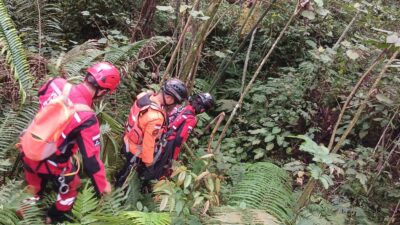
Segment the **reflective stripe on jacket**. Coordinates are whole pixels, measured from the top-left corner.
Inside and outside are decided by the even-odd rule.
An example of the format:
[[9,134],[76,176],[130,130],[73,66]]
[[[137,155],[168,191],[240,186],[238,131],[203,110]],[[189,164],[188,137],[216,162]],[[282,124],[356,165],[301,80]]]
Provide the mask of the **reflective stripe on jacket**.
[[[29,167],[37,173],[60,175],[63,168],[67,168],[66,171],[73,171],[73,166],[71,156],[77,153],[79,148],[83,161],[83,168],[94,184],[95,188],[98,193],[103,193],[107,182],[104,165],[100,158],[100,130],[99,123],[94,112],[83,111],[75,113],[74,118],[64,131],[58,142],[58,151],[43,162],[44,163],[31,160],[25,157],[23,158],[25,165]],[[40,107],[45,106],[53,98],[61,94],[63,88],[67,81],[62,78],[56,78],[49,81],[39,89],[39,99]],[[74,104],[84,104],[91,107],[92,103],[92,96],[83,83],[72,87],[69,98]]]

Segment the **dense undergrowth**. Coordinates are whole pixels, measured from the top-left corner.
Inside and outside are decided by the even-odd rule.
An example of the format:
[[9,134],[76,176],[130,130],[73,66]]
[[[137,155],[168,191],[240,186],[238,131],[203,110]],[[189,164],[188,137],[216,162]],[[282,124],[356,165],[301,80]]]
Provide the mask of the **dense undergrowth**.
[[[1,174],[0,207],[0,224],[42,224],[43,210],[54,199],[53,192],[39,206],[29,207],[27,216],[22,220],[15,213],[27,196],[24,190],[23,178],[15,147],[18,136],[34,116],[37,106],[36,89],[51,77],[62,76],[73,82],[78,82],[84,69],[95,61],[104,60],[118,64],[124,77],[116,93],[95,104],[95,109],[101,124],[102,158],[105,163],[110,180],[121,165],[120,148],[124,122],[136,94],[145,89],[155,89],[168,69],[168,75],[185,78],[189,85],[193,85],[192,92],[211,91],[218,101],[218,106],[208,113],[200,115],[198,125],[174,168],[172,179],[155,182],[152,194],[141,194],[138,177],[132,176],[127,193],[116,189],[112,195],[101,199],[96,198],[89,183],[85,181],[71,214],[71,223],[80,224],[302,224],[400,224],[399,202],[400,196],[399,111],[400,95],[399,58],[390,59],[400,46],[399,32],[400,6],[397,0],[358,1],[354,0],[301,0],[301,9],[263,67],[238,110],[234,110],[246,86],[290,17],[296,4],[296,0],[272,1],[234,1],[211,0],[201,1],[197,7],[194,1],[167,0],[121,1],[104,0],[84,1],[2,0],[0,4],[0,120],[0,168]],[[204,129],[221,112],[236,113],[232,124],[226,128],[226,137],[218,143],[226,119],[213,136],[211,132],[214,127]],[[182,32],[185,36],[170,70],[168,65]],[[207,7],[218,3],[216,16]],[[201,52],[193,51],[192,43],[200,43]],[[207,21],[212,21],[206,31],[201,33]],[[193,21],[184,33],[187,20]],[[189,62],[191,73],[184,73]],[[312,185],[310,197],[305,191]],[[357,85],[354,97],[348,98]],[[256,20],[265,14],[258,25]],[[374,84],[383,70],[382,77]]]

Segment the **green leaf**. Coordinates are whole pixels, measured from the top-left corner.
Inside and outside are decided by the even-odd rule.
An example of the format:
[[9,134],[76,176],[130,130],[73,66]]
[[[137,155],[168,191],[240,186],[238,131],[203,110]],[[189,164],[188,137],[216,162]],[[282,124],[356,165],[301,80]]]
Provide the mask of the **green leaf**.
[[220,51],[215,51],[215,55],[219,57],[220,58],[225,58],[226,56],[226,54]]
[[184,201],[178,201],[175,207],[175,210],[179,216],[180,212],[181,213],[184,206]]
[[266,146],[266,150],[269,151],[273,149],[274,147],[274,143],[271,143]]
[[310,172],[312,177],[315,179],[319,179],[323,173],[322,169],[315,164],[310,164],[307,168]]
[[351,50],[348,50],[347,49],[346,54],[350,59],[354,60],[360,57],[360,55],[355,51]]
[[281,128],[277,127],[274,127],[272,130],[272,134],[276,134],[281,132]]
[[255,134],[260,134],[267,133],[268,132],[266,128],[259,128],[261,129],[249,130],[249,133],[254,135]]
[[267,127],[274,127],[275,125],[275,123],[273,122],[267,122],[263,124]]
[[393,105],[393,101],[386,96],[382,94],[378,94],[374,97],[376,97],[378,101],[389,105]]
[[81,11],[81,14],[84,16],[90,16],[90,12],[88,11]]
[[268,143],[269,142],[273,141],[275,138],[275,136],[271,134],[269,134],[265,137],[264,141]]
[[207,16],[206,17],[202,11],[198,11],[192,10],[191,12],[190,10],[190,15],[194,17],[193,18],[199,19],[202,20],[207,20],[211,17]]
[[312,11],[308,10],[304,10],[301,14],[303,16],[311,20],[315,19],[315,13]]
[[323,3],[324,5],[323,0],[314,0],[314,1],[318,6],[319,7],[323,7]]
[[284,137],[281,136],[277,136],[277,144],[280,146],[282,146],[284,141]]
[[254,151],[256,153],[254,157],[255,160],[262,158],[264,155],[264,150],[263,149],[259,149],[259,148]]
[[157,10],[162,11],[163,11],[170,13],[174,13],[175,10],[174,9],[172,6],[162,6],[158,5],[156,6]]
[[169,196],[165,195],[164,196],[163,194],[162,199],[160,206],[160,211],[162,211],[166,208],[169,198]]
[[361,173],[356,173],[356,178],[359,180],[363,187],[366,192],[367,192],[367,186],[366,184],[367,180],[368,180],[366,175]]
[[186,188],[190,185],[192,180],[192,176],[190,175],[189,175],[185,177],[184,186],[184,188]]

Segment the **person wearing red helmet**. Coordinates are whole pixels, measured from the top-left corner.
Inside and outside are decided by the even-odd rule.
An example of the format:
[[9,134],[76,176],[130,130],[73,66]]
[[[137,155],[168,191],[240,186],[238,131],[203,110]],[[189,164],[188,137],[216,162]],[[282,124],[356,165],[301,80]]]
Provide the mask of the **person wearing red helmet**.
[[160,92],[154,94],[144,93],[139,94],[131,109],[126,126],[124,137],[124,147],[123,152],[126,158],[126,162],[124,166],[117,175],[117,179],[116,186],[123,186],[132,168],[136,165],[139,176],[144,178],[144,183],[146,183],[148,179],[142,176],[152,170],[155,146],[157,141],[158,140],[166,122],[166,116],[164,106],[170,106],[182,103],[188,96],[188,92],[185,84],[180,79],[170,79],[164,83]]
[[[111,185],[107,180],[104,165],[100,158],[100,132],[99,123],[93,110],[87,110],[83,111],[77,111],[74,115],[72,120],[62,132],[60,139],[57,142],[57,151],[49,157],[41,161],[35,161],[27,157],[23,154],[22,156],[25,178],[30,191],[35,195],[36,201],[40,198],[45,190],[46,184],[50,181],[57,187],[58,192],[55,204],[47,211],[46,223],[59,222],[66,219],[65,213],[67,213],[71,210],[77,195],[77,189],[80,184],[80,179],[76,172],[79,167],[79,161],[76,166],[72,161],[72,157],[76,154],[79,148],[83,160],[82,167],[91,180],[98,195],[111,192]],[[91,109],[94,98],[98,98],[115,91],[120,81],[120,74],[117,68],[113,64],[106,62],[100,62],[88,67],[86,77],[82,83],[72,86],[63,78],[53,78],[40,88],[38,93],[40,106],[41,109],[51,102],[52,99],[64,94],[64,86],[71,86],[67,98],[75,105],[84,105],[89,109]]]

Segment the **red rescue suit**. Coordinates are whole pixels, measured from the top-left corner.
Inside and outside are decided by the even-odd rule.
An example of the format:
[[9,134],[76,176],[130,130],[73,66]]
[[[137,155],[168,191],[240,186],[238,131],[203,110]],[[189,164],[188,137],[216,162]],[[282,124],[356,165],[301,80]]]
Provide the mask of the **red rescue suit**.
[[[107,181],[103,163],[100,158],[100,132],[99,123],[94,112],[83,111],[75,113],[74,118],[64,131],[57,144],[58,148],[57,152],[51,156],[46,160],[40,162],[31,160],[23,156],[25,178],[28,185],[37,197],[42,195],[47,182],[50,181],[57,187],[61,186],[58,180],[63,170],[65,175],[73,172],[77,170],[72,162],[72,156],[77,153],[79,147],[83,162],[83,168],[88,176],[90,177],[98,194],[103,193],[107,185]],[[80,184],[80,179],[78,175],[72,175],[70,176],[65,176],[65,184],[69,185],[69,190],[63,193],[59,191],[55,204],[48,212],[49,216],[54,217],[59,217],[64,213],[70,211],[77,195],[77,189]],[[45,106],[51,99],[62,94],[63,88],[67,81],[61,78],[56,78],[51,80],[41,87],[38,94],[39,98],[40,107]],[[92,96],[83,83],[72,87],[69,98],[73,103],[77,103],[92,106]]]
[[[196,126],[197,122],[196,114],[194,109],[191,105],[187,105],[186,107],[180,108],[175,107],[169,114],[169,124],[167,134],[167,145],[165,146],[173,146],[174,150],[173,159],[176,160],[178,158],[182,144],[185,143],[192,130]],[[173,145],[169,144],[171,142],[173,142]]]

